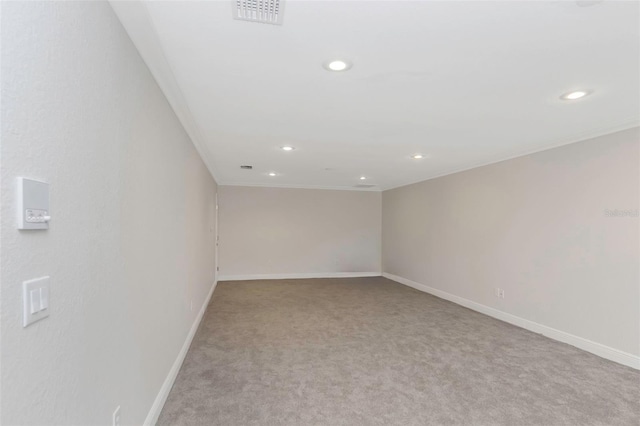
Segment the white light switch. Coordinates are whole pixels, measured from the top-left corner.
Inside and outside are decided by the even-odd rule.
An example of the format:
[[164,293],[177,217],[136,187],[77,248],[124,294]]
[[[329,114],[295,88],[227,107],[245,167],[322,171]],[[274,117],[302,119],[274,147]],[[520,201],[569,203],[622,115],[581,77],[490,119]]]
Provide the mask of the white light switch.
[[34,322],[49,316],[49,291],[50,279],[49,276],[23,282],[23,328]]
[[51,218],[49,211],[49,186],[47,183],[20,177],[17,182],[18,188],[17,187],[18,225],[18,229],[29,230],[48,229],[48,223]]
[[41,310],[40,293],[40,289],[33,289],[29,291],[30,297],[30,305],[29,309],[31,315],[35,314]]
[[40,287],[40,309],[43,310],[48,309],[49,301],[49,290],[48,286],[44,287]]

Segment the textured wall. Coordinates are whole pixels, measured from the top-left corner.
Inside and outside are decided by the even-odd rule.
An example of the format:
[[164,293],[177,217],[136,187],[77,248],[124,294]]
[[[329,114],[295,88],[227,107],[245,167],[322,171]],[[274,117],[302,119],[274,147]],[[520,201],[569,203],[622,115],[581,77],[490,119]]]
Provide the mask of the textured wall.
[[[110,424],[114,408],[121,404],[123,424],[142,424],[214,280],[215,183],[107,2],[80,2],[2,2],[2,231],[1,240],[2,424],[77,425]],[[15,230],[15,179],[18,175],[40,179],[51,183],[51,230],[26,232]],[[45,275],[51,275],[51,317],[22,329],[21,282]]]
[[[630,130],[383,192],[383,267],[384,271],[631,354],[639,354],[640,314],[638,209],[639,205],[639,128]],[[608,211],[631,210],[632,216],[614,217]],[[494,287],[505,289],[505,299],[494,297]]]
[[380,272],[381,246],[381,193],[375,192],[220,186],[220,279],[236,275],[359,272]]

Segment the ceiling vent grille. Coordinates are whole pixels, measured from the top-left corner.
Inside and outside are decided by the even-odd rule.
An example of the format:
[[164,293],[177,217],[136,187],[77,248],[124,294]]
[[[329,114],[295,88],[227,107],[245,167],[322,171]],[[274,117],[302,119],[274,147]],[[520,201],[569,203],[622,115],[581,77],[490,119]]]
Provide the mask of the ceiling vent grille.
[[241,20],[278,25],[282,25],[283,11],[283,2],[280,0],[233,0],[234,18],[240,20]]
[[354,185],[354,187],[359,188],[372,188],[376,186],[375,184],[356,184],[358,185]]

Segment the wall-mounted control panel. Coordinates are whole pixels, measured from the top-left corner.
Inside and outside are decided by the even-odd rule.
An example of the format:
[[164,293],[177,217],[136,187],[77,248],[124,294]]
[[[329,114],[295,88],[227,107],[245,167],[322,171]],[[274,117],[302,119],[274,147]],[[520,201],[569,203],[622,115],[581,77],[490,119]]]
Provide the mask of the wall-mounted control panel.
[[32,323],[49,316],[49,288],[50,281],[49,277],[44,277],[36,279],[23,282],[23,327],[26,327]]
[[51,217],[49,211],[49,184],[40,181],[19,177],[17,183],[18,187],[17,191],[18,219],[18,229],[27,230],[39,230],[48,229],[48,224]]

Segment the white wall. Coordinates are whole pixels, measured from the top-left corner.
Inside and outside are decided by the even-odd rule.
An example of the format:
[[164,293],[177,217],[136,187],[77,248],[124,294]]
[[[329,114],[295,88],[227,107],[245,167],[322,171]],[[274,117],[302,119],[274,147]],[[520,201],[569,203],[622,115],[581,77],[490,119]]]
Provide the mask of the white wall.
[[[1,334],[2,425],[68,425],[111,424],[112,411],[121,404],[123,425],[143,423],[214,281],[214,200],[216,185],[107,2],[2,2],[2,136]],[[31,177],[51,183],[51,230],[26,232],[15,230],[15,177]],[[45,275],[51,275],[51,316],[24,329],[21,324],[21,282]]]
[[[637,214],[639,206],[639,128],[630,130],[383,192],[383,268],[384,272],[562,331],[635,356],[640,353],[639,224]],[[606,210],[635,210],[635,217],[608,217]],[[495,298],[494,287],[505,289],[505,299]]]
[[276,276],[335,275],[341,273],[380,273],[381,249],[381,193],[377,192],[225,186],[221,186],[219,198],[220,212],[220,279],[233,279],[269,275]]

